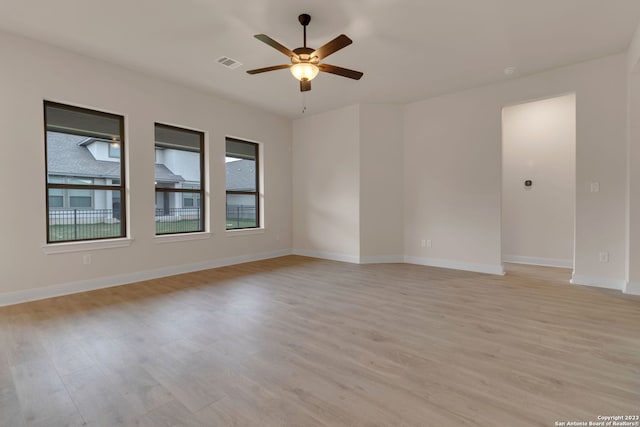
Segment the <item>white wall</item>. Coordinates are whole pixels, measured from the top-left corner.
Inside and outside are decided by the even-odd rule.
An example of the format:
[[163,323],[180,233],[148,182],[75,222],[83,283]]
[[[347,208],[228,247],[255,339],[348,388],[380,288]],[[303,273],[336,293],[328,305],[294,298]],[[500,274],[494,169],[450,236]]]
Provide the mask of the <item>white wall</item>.
[[360,107],[353,106],[302,118],[293,122],[293,246],[296,253],[357,262],[360,255],[360,204],[359,200],[360,184],[360,130],[359,123]]
[[[521,262],[554,266],[573,267],[575,195],[575,94],[562,96],[506,107],[502,111],[502,252],[504,261]],[[533,186],[525,187],[524,180],[532,180]]]
[[364,104],[360,106],[360,244],[361,262],[388,261],[402,261],[404,252],[403,241],[404,207],[402,162],[403,164],[403,107],[394,105]]
[[[501,109],[506,105],[572,92],[576,92],[576,201],[576,250],[574,282],[623,288],[628,250],[631,246],[629,276],[639,284],[640,237],[638,220],[640,179],[636,170],[627,175],[627,154],[638,160],[638,137],[628,139],[627,100],[638,100],[638,85],[628,92],[628,57],[617,55],[514,80],[413,103],[403,108],[402,151],[385,146],[398,120],[397,111],[389,107],[354,106],[294,121],[293,169],[291,123],[286,119],[145,75],[0,32],[3,65],[0,69],[0,114],[5,142],[0,160],[0,181],[21,186],[5,185],[0,212],[0,302],[12,299],[11,293],[33,290],[35,295],[44,288],[71,283],[70,290],[84,284],[106,285],[237,260],[285,252],[292,247],[311,253],[335,254],[344,259],[359,261],[361,254],[370,257],[392,255],[403,240],[406,261],[500,273]],[[45,253],[45,194],[42,101],[46,99],[126,115],[129,224],[132,243],[127,247],[52,254]],[[153,222],[154,196],[154,122],[168,123],[206,131],[211,237],[200,240],[158,243]],[[265,232],[259,233],[225,232],[224,159],[226,134],[264,142]],[[392,227],[377,231],[374,226],[397,212],[376,212],[364,217],[360,207],[370,211],[380,196],[390,205],[404,199],[404,216],[402,237]],[[365,184],[370,179],[389,179],[389,187],[379,195]],[[627,229],[627,184],[631,182],[631,238]],[[389,155],[390,165],[384,176],[375,174],[383,157]],[[405,176],[401,192],[389,194],[395,178]],[[598,252],[609,251],[610,263],[598,263]],[[600,193],[589,193],[590,182],[600,182]],[[421,239],[432,239],[432,248],[420,246]],[[83,255],[92,254],[92,264],[83,265]],[[404,153],[400,167],[392,156]]]
[[[626,224],[626,154],[627,60],[624,55],[616,55],[542,73],[410,104],[406,107],[405,128],[405,253],[410,260],[477,270],[499,271],[501,262],[500,213],[501,165],[501,110],[506,105],[568,93],[576,92],[576,235],[574,283],[598,285],[620,289],[624,287],[627,233]],[[599,263],[598,254],[602,251],[609,252],[609,263]],[[432,239],[433,248],[421,248],[420,238]],[[600,182],[600,193],[590,193],[590,182]]]
[[[375,226],[381,219],[366,214],[375,204],[375,194],[368,195],[367,179],[375,178],[384,154],[368,157],[367,144],[380,147],[393,132],[395,112],[366,106],[354,106],[294,121],[294,249],[298,252],[358,262],[393,254],[389,250],[400,240],[404,241],[404,259],[408,262],[499,274],[503,272],[501,257],[501,170],[502,110],[505,106],[571,93],[576,93],[576,177],[575,256],[573,283],[624,289],[627,249],[627,116],[627,57],[616,55],[542,73],[409,104],[403,108],[402,163],[388,162],[387,177],[404,175],[402,197],[404,204],[403,239],[392,239],[395,231],[388,229],[376,234]],[[591,182],[600,182],[600,193],[590,193]],[[599,262],[599,252],[609,252],[609,262]],[[354,203],[358,199],[360,203],[360,213]],[[420,243],[431,240],[432,247]],[[380,244],[391,238],[393,244]]]
[[630,76],[629,102],[630,100],[630,136],[628,149],[629,181],[629,256],[627,277],[628,283],[626,292],[640,295],[640,166],[640,72],[636,71]]
[[403,242],[402,107],[396,105],[376,104],[364,104],[294,120],[293,143],[294,230],[294,253],[352,262],[403,262]]
[[631,74],[637,71],[638,64],[640,61],[640,24],[636,29],[628,48],[627,53],[627,65],[628,73]]
[[[0,302],[18,298],[18,292],[57,285],[75,285],[58,291],[130,281],[135,278],[205,267],[213,264],[270,255],[289,250],[291,246],[291,125],[289,120],[142,74],[5,33],[0,33],[0,49],[4,63],[0,70],[0,114],[3,133],[3,150],[0,159],[0,181],[5,184],[0,212]],[[46,240],[43,109],[43,99],[87,107],[126,115],[127,168],[130,235],[133,239],[129,247],[51,254],[42,251]],[[207,178],[211,208],[209,212],[211,236],[201,240],[168,242],[155,238],[154,207],[154,122],[174,124],[207,132],[206,156],[210,169]],[[225,135],[234,135],[264,143],[265,230],[262,234],[225,233]],[[83,265],[83,255],[92,254],[92,264]],[[44,295],[46,291],[27,293],[33,296]]]
[[627,113],[628,123],[627,165],[628,177],[628,206],[627,217],[629,234],[628,239],[627,285],[626,292],[640,295],[640,170],[638,166],[640,162],[640,32],[639,25],[630,44],[627,54],[628,80],[628,109]]
[[[405,254],[410,262],[422,264],[489,272],[498,274],[502,273],[500,246],[500,170],[501,166],[500,127],[501,105],[486,105],[486,98],[479,91],[465,92],[411,104],[406,107],[404,160],[405,174]],[[421,240],[431,240],[432,247],[421,247]],[[488,94],[494,91],[484,88]]]

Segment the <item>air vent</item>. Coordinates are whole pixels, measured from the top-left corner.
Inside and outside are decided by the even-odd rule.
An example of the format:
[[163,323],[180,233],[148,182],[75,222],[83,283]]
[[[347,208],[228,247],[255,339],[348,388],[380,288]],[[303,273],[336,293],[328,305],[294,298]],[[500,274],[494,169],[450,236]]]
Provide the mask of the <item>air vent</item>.
[[217,62],[230,69],[235,69],[241,66],[243,64],[235,60],[225,56],[223,56],[219,58],[218,57]]

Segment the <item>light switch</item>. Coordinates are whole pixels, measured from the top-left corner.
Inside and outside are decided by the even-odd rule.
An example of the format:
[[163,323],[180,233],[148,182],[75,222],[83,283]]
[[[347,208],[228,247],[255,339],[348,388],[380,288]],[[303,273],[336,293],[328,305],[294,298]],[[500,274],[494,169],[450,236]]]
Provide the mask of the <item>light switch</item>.
[[590,185],[590,191],[593,193],[599,192],[599,182],[592,182]]

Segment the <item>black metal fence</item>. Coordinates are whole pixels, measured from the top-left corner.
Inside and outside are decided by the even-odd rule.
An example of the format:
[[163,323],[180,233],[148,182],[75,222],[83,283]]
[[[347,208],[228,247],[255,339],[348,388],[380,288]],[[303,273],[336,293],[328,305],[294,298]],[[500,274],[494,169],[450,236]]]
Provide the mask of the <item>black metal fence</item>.
[[112,223],[118,219],[113,217],[113,209],[98,209],[90,210],[69,209],[65,210],[49,210],[49,221],[50,225],[62,225],[85,224],[92,224],[110,222]]
[[156,229],[156,234],[167,234],[203,231],[201,220],[201,209],[196,207],[194,208],[170,208],[166,209],[162,208],[157,208],[155,213]]
[[166,209],[160,208],[156,208],[155,214],[156,218],[156,221],[167,222],[186,219],[199,219],[200,217],[201,209],[197,207],[193,208],[170,208]]
[[238,228],[255,227],[257,223],[256,212],[256,206],[236,205],[227,205],[226,210],[226,218],[227,228]]
[[49,210],[49,241],[56,241],[95,239],[120,236],[124,234],[122,229],[120,220],[114,216],[114,211],[111,209],[98,209],[90,210],[69,209],[65,210]]
[[[94,239],[123,236],[123,232],[120,219],[122,213],[118,210],[106,209],[83,210],[79,209],[49,210],[49,241],[61,241]],[[200,208],[176,208],[164,209],[160,208],[155,211],[156,230],[157,234],[164,234],[201,231],[203,230]],[[253,227],[257,225],[256,206],[234,205],[228,205],[226,209],[226,224],[228,229]]]

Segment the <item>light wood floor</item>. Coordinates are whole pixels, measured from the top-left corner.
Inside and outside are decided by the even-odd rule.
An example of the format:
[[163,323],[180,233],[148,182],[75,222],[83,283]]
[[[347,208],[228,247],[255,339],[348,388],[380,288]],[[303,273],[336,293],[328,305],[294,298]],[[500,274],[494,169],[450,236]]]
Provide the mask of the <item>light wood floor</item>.
[[407,265],[356,265],[291,256],[8,307],[0,310],[0,426],[100,426],[123,425],[160,426],[462,426],[553,426],[555,421],[595,420],[598,415],[640,414],[640,298],[600,289],[568,285],[569,270],[511,265],[506,276],[502,277]]

